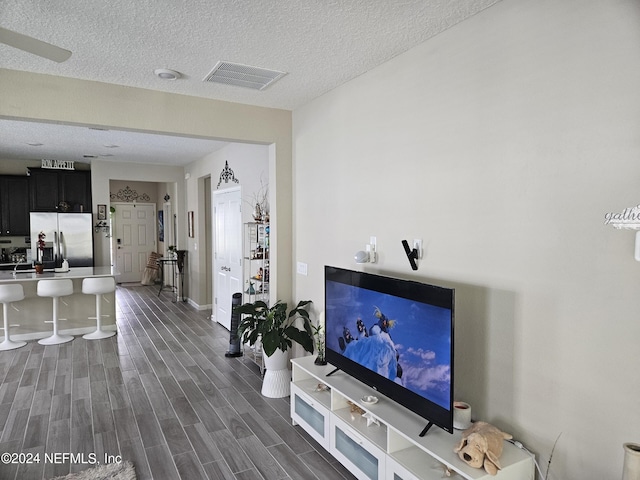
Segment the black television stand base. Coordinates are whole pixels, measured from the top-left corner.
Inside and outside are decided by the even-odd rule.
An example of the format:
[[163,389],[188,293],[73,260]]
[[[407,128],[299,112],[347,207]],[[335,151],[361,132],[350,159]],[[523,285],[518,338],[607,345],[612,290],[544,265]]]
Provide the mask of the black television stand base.
[[419,435],[420,437],[424,437],[427,433],[429,429],[433,426],[433,423],[431,422],[429,422],[426,426],[421,432]]
[[326,373],[326,377],[328,377],[340,370],[340,368],[336,368],[327,374]]

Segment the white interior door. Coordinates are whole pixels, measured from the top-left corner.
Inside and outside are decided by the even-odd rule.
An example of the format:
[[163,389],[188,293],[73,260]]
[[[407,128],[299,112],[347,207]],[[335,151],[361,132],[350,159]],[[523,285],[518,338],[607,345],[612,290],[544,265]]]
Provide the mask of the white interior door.
[[241,193],[240,186],[228,189],[214,191],[212,196],[213,206],[213,222],[214,228],[213,249],[214,253],[213,266],[213,310],[214,320],[230,330],[232,297],[233,293],[242,292],[242,228],[241,205]]
[[116,269],[121,273],[117,279],[119,283],[140,282],[150,253],[156,250],[156,209],[155,204],[113,203],[115,210],[113,217],[113,233],[112,237]]

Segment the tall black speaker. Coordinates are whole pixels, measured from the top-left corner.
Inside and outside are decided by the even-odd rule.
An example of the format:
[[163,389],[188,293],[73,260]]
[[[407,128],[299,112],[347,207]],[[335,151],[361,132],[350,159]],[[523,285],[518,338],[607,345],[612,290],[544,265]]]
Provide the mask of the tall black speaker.
[[230,326],[230,331],[229,350],[225,353],[225,357],[238,357],[244,355],[240,347],[240,338],[238,335],[238,329],[240,321],[240,315],[235,312],[235,307],[240,305],[242,300],[242,293],[234,293],[232,296],[232,310]]

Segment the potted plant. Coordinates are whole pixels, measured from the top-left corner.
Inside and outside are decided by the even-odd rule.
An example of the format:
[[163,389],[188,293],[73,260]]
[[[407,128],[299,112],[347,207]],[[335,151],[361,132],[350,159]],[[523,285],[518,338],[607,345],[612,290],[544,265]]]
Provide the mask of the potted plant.
[[[294,309],[287,313],[287,303],[277,301],[271,308],[263,301],[258,301],[241,305],[234,308],[235,313],[243,315],[238,327],[238,334],[242,339],[243,343],[249,343],[252,347],[259,338],[262,342],[264,354],[268,357],[272,356],[277,349],[285,351],[295,342],[299,344],[309,353],[314,353],[314,339],[309,314],[305,307],[313,302],[309,300],[300,301]],[[299,317],[303,322],[303,330],[294,325]]]
[[[287,303],[278,301],[271,307],[263,301],[258,301],[241,305],[234,308],[234,313],[242,315],[238,328],[238,335],[243,343],[247,343],[251,346],[255,345],[258,341],[262,342],[263,359],[266,370],[262,387],[262,394],[267,397],[276,398],[284,397],[289,395],[289,372],[287,366],[287,350],[292,346],[294,342],[300,344],[309,353],[314,353],[314,339],[309,314],[305,307],[313,302],[309,300],[299,302],[296,307],[287,313]],[[302,319],[302,328],[298,328],[295,324],[298,319]]]

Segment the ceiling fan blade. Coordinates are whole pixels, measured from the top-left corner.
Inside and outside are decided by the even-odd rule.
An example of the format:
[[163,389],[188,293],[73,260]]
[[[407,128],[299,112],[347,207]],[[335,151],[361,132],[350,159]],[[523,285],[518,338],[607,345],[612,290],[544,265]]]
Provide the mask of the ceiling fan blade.
[[0,42],[15,48],[22,50],[59,63],[63,62],[71,56],[72,52],[56,46],[16,32],[0,27]]

